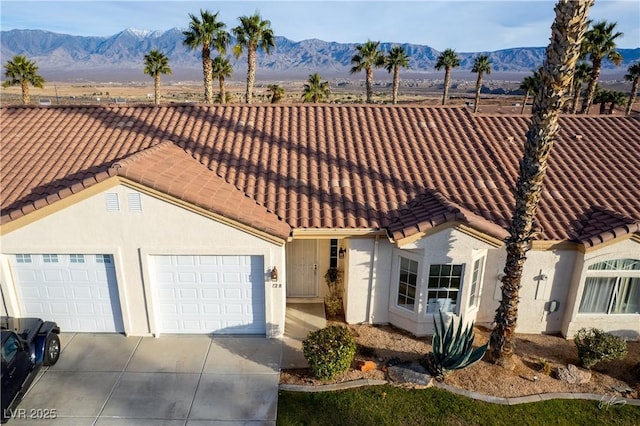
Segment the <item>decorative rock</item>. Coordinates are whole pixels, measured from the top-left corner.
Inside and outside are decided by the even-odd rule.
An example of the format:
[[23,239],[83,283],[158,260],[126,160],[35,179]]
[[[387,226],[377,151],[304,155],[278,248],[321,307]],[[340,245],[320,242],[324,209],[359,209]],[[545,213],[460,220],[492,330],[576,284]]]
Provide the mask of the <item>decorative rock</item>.
[[387,374],[390,380],[397,383],[405,384],[405,383],[430,387],[433,383],[433,379],[427,372],[425,368],[418,364],[398,364],[400,365],[389,366],[387,370]]
[[566,368],[560,367],[557,372],[558,379],[567,383],[572,384],[581,384],[588,383],[591,378],[591,371],[582,370],[574,365],[570,364]]
[[360,368],[360,371],[364,372],[369,371],[376,370],[377,366],[376,365],[373,361],[365,361],[363,362],[362,362],[359,368]]

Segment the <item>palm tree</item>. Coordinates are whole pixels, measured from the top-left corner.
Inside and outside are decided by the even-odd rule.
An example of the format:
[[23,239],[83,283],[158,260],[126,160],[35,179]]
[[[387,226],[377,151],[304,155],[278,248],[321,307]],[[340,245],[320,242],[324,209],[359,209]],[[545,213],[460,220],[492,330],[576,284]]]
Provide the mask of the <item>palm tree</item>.
[[236,38],[236,44],[234,47],[234,53],[238,58],[246,48],[248,59],[248,66],[246,92],[246,102],[251,104],[253,88],[255,80],[257,49],[263,49],[268,55],[273,47],[275,47],[275,37],[269,20],[263,20],[257,12],[253,15],[249,16],[241,16],[239,19],[240,25],[231,30]]
[[599,110],[599,114],[605,114],[606,106],[612,99],[612,91],[605,89],[603,89],[599,86],[597,86],[595,91],[594,98],[592,104],[599,104],[600,106]]
[[216,56],[212,62],[212,74],[213,80],[217,79],[219,82],[219,87],[220,91],[218,96],[220,103],[226,103],[227,99],[227,94],[225,88],[225,79],[231,76],[233,72],[233,68],[228,58],[220,56]]
[[588,80],[591,74],[592,70],[591,66],[585,62],[580,62],[576,67],[574,74],[573,85],[573,96],[571,108],[571,113],[576,115],[578,108],[578,103],[579,101],[583,83]]
[[272,103],[277,103],[283,99],[285,95],[285,89],[280,86],[276,84],[269,84],[267,87],[267,91],[269,95],[270,101]]
[[213,86],[212,69],[211,52],[212,48],[218,51],[219,53],[224,54],[229,43],[230,37],[229,33],[225,30],[226,24],[217,20],[219,12],[214,14],[207,10],[200,10],[201,19],[192,14],[188,14],[191,20],[189,24],[189,30],[182,33],[185,37],[182,43],[192,49],[196,49],[201,46],[203,73],[205,96],[205,102],[209,103],[213,103]]
[[160,97],[160,78],[161,74],[171,74],[172,70],[169,66],[169,59],[165,54],[157,50],[151,50],[148,54],[144,56],[144,62],[145,64],[144,73],[154,78],[154,103],[159,105]]
[[631,115],[632,106],[635,101],[640,81],[640,60],[636,63],[631,65],[628,69],[628,74],[624,75],[625,80],[632,82],[632,86],[625,113],[627,115]]
[[460,66],[460,59],[453,49],[447,49],[440,54],[437,60],[435,67],[438,70],[445,69],[444,90],[442,101],[442,105],[445,105],[448,98],[449,86],[450,86],[451,70],[456,67]]
[[34,61],[29,61],[24,55],[15,55],[12,59],[5,64],[5,77],[8,79],[3,82],[3,87],[8,87],[20,84],[22,91],[22,96],[23,104],[28,105],[30,102],[29,85],[39,88],[43,88],[44,78],[37,74],[38,67]]
[[605,20],[592,24],[592,28],[585,33],[582,43],[582,57],[589,57],[592,64],[592,73],[589,82],[586,95],[583,101],[582,110],[582,114],[588,114],[589,110],[594,98],[596,85],[598,84],[603,60],[607,59],[616,65],[621,63],[622,57],[616,49],[616,39],[624,35],[620,32],[614,32],[617,23],[608,23]]
[[349,73],[354,74],[364,70],[366,76],[365,80],[366,90],[366,102],[371,104],[372,100],[373,69],[384,65],[385,56],[379,48],[380,42],[376,42],[369,40],[365,43],[356,47],[357,52],[352,56],[351,61],[352,67]]
[[513,370],[514,364],[512,357],[515,349],[515,332],[517,321],[519,296],[523,267],[528,249],[535,236],[533,225],[538,204],[541,197],[548,158],[553,146],[553,141],[558,128],[558,118],[572,82],[573,71],[580,55],[580,45],[582,37],[588,25],[587,21],[589,9],[594,0],[579,1],[571,0],[559,0],[555,7],[556,16],[552,28],[552,34],[550,43],[546,50],[546,57],[540,72],[542,84],[536,94],[533,104],[532,117],[526,137],[523,156],[519,168],[519,174],[515,188],[515,206],[506,243],[507,256],[501,288],[501,300],[495,316],[495,325],[490,337],[490,348],[487,353],[490,359],[497,364]]
[[540,84],[540,76],[539,71],[533,71],[532,76],[528,76],[524,79],[519,88],[525,92],[525,96],[523,102],[521,110],[521,114],[525,114],[524,113],[528,100],[529,96],[536,93]]
[[409,58],[404,47],[402,46],[393,46],[388,55],[384,59],[384,67],[390,74],[393,70],[393,79],[392,102],[393,104],[397,104],[398,100],[399,74],[400,67],[407,68],[409,67]]
[[317,103],[322,101],[328,99],[330,92],[329,85],[328,81],[321,81],[321,76],[317,73],[309,75],[308,83],[304,84],[304,86],[302,98],[304,102],[310,102]]
[[487,75],[491,73],[491,61],[487,55],[481,55],[475,58],[473,67],[471,72],[478,73],[476,85],[476,90],[474,108],[474,113],[477,113],[479,109],[480,94],[482,85],[483,74],[487,74]]

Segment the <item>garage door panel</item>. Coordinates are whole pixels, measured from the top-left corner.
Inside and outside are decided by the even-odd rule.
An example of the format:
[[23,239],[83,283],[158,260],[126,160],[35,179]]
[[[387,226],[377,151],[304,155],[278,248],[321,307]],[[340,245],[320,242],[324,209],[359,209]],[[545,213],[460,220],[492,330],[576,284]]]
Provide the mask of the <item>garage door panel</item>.
[[23,316],[38,316],[48,320],[56,321],[64,332],[124,332],[124,327],[122,321],[115,270],[111,255],[30,254],[13,256],[12,265],[22,313]]
[[219,283],[219,274],[215,273],[206,273],[206,272],[200,274],[200,282],[202,283],[206,283],[215,284]]
[[[239,334],[243,333],[260,334],[265,333],[263,260],[261,256],[153,256],[151,262],[153,270],[153,292],[154,302],[157,307],[159,333],[220,333]],[[258,305],[260,309],[254,309],[253,305]]]
[[43,275],[43,279],[48,282],[62,282],[64,281],[62,272],[60,271],[44,270],[46,271],[42,271]]
[[90,282],[91,278],[89,272],[85,270],[78,270],[74,269],[69,271],[70,273],[69,277],[70,281],[75,282]]

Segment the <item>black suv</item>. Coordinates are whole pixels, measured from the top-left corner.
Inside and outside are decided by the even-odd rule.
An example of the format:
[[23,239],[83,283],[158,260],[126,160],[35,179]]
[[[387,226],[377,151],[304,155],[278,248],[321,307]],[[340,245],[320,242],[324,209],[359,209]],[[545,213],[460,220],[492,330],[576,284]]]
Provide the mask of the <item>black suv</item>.
[[1,348],[1,388],[2,422],[8,420],[11,412],[20,401],[39,371],[41,366],[50,366],[56,363],[60,355],[60,341],[58,336],[60,329],[55,322],[45,321],[38,318],[23,318],[1,317],[0,322],[2,347]]

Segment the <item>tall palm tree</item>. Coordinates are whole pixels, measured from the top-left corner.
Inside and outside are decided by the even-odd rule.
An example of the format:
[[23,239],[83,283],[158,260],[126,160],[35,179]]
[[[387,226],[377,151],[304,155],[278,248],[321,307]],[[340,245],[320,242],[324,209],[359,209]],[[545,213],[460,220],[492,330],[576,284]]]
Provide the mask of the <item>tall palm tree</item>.
[[279,85],[275,84],[269,84],[267,87],[267,91],[269,95],[270,101],[272,103],[277,103],[281,101],[284,97],[285,96],[285,92],[284,88]]
[[533,226],[535,214],[541,197],[548,158],[553,146],[553,141],[558,129],[558,118],[572,82],[573,71],[580,55],[580,46],[583,35],[588,25],[587,21],[589,9],[594,0],[559,0],[555,7],[556,17],[551,29],[552,34],[550,43],[546,50],[546,58],[540,71],[542,84],[534,99],[532,117],[527,134],[515,189],[515,206],[506,243],[507,256],[501,288],[501,300],[495,316],[495,325],[490,337],[488,356],[495,363],[509,369],[514,369],[513,355],[515,348],[515,332],[517,321],[519,296],[523,267],[530,244],[535,237]]
[[409,57],[404,47],[402,46],[393,46],[384,60],[384,67],[389,73],[393,72],[393,78],[392,101],[393,104],[397,104],[398,100],[399,76],[399,72],[400,68],[409,68]]
[[585,35],[582,42],[582,55],[585,59],[588,55],[592,65],[592,72],[587,89],[586,95],[583,101],[582,110],[582,114],[588,114],[595,94],[596,85],[598,84],[603,60],[607,59],[616,65],[621,63],[622,57],[616,49],[616,39],[623,36],[623,33],[615,31],[616,23],[609,23],[605,20],[592,24],[592,26]]
[[275,46],[275,37],[269,20],[263,20],[257,12],[253,15],[249,16],[241,16],[239,19],[240,25],[231,30],[236,38],[236,44],[234,47],[234,53],[238,58],[246,48],[248,59],[248,66],[246,92],[246,103],[252,103],[253,88],[255,80],[257,50],[261,49],[268,54],[271,52],[271,48]]
[[169,59],[165,54],[157,50],[151,50],[148,54],[144,56],[144,65],[145,63],[144,73],[154,78],[154,103],[159,105],[160,99],[160,78],[161,74],[171,74],[172,70],[169,66]]
[[212,71],[211,50],[214,49],[223,55],[225,52],[230,40],[230,35],[225,29],[226,25],[222,22],[218,21],[218,13],[213,14],[207,10],[200,10],[200,18],[192,14],[188,14],[191,20],[189,24],[189,30],[183,32],[184,37],[183,44],[192,49],[201,48],[205,97],[205,102],[209,103],[213,103],[213,84]]
[[460,59],[453,49],[447,49],[441,53],[437,59],[435,67],[438,70],[445,69],[444,90],[442,101],[442,105],[445,105],[448,99],[448,95],[450,83],[451,75],[451,70],[456,67],[460,66]]
[[369,40],[366,43],[356,46],[356,52],[351,59],[352,68],[350,69],[350,73],[354,74],[358,72],[365,71],[366,101],[368,103],[372,103],[373,69],[383,66],[385,58],[384,53],[379,49],[380,41],[376,42]]
[[628,73],[624,76],[625,80],[632,82],[632,86],[631,91],[626,108],[625,114],[630,115],[634,103],[636,98],[639,86],[640,80],[640,60],[636,63],[631,65],[628,69]]
[[573,85],[573,96],[571,108],[571,113],[576,115],[578,108],[578,103],[579,101],[583,83],[588,80],[591,74],[592,70],[591,66],[585,62],[581,62],[577,64],[574,74]]
[[5,77],[8,79],[3,82],[3,87],[8,87],[20,84],[22,92],[22,100],[25,105],[30,104],[29,84],[37,88],[42,88],[45,81],[44,78],[37,73],[38,67],[34,61],[30,61],[23,55],[15,55],[12,59],[5,64]]
[[523,102],[521,110],[521,114],[524,114],[525,109],[530,95],[535,94],[538,90],[540,83],[540,74],[539,70],[537,71],[533,71],[533,75],[525,77],[519,88],[525,92],[525,96]]
[[304,85],[302,98],[304,102],[311,102],[316,103],[321,102],[329,98],[330,92],[329,85],[328,81],[321,81],[321,76],[317,73],[309,75],[308,82]]
[[231,76],[233,72],[233,68],[228,58],[221,56],[216,56],[212,62],[212,74],[213,80],[217,79],[219,82],[219,97],[220,103],[226,103],[227,95],[225,85],[225,79]]
[[483,74],[487,74],[487,75],[491,73],[491,61],[487,55],[481,55],[475,58],[473,67],[471,72],[478,73],[476,85],[475,101],[474,106],[474,113],[477,113],[479,109],[480,94],[482,85]]

